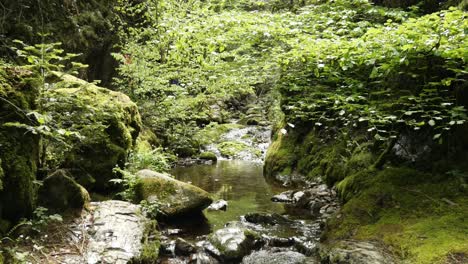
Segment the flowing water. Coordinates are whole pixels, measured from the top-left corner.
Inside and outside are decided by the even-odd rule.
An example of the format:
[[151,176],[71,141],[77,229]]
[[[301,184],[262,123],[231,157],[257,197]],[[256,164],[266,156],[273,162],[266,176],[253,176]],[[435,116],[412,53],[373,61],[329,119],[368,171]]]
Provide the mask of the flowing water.
[[[211,211],[205,210],[204,214],[206,218],[208,227],[199,227],[209,231],[214,231],[223,227],[226,222],[239,220],[240,216],[254,212],[273,213],[284,214],[284,209],[282,205],[271,202],[270,198],[275,194],[285,190],[271,185],[266,182],[263,176],[262,164],[255,162],[232,160],[220,160],[216,164],[210,165],[197,165],[186,167],[178,167],[173,169],[172,172],[176,179],[186,182],[189,182],[201,188],[214,195],[215,199],[225,199],[228,203],[227,211]],[[203,231],[192,230],[192,232],[200,234]]]
[[[264,154],[270,142],[270,129],[251,126],[242,128],[234,129],[223,135],[222,140],[241,142],[250,147],[250,150],[260,150],[262,155],[241,154],[227,159],[221,156],[215,145],[205,146],[207,150],[215,152],[218,156],[218,162],[211,164],[201,164],[175,167],[170,173],[178,180],[189,183],[199,187],[212,194],[214,200],[224,200],[228,203],[226,211],[216,211],[204,210],[202,214],[187,216],[183,218],[160,223],[162,233],[166,239],[166,245],[170,245],[171,256],[164,255],[161,259],[162,263],[186,263],[186,258],[182,256],[176,256],[173,251],[174,241],[180,237],[195,244],[206,240],[208,235],[216,230],[224,228],[228,222],[241,221],[244,226],[260,234],[269,241],[294,241],[293,246],[288,250],[294,250],[310,256],[314,254],[320,231],[320,222],[301,214],[288,215],[289,211],[285,210],[285,204],[271,202],[271,197],[287,190],[283,187],[269,184],[263,176],[263,166]],[[276,224],[261,223],[251,218],[260,215],[270,217],[278,217],[285,220]],[[242,217],[254,213],[248,217]],[[170,262],[171,260],[180,262]]]

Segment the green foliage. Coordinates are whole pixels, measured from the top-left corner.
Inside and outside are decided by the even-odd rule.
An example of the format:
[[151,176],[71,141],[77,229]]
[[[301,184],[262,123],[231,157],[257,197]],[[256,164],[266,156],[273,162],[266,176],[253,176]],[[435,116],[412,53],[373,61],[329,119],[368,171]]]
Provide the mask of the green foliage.
[[61,215],[57,214],[49,214],[47,208],[41,207],[37,207],[35,210],[31,219],[23,219],[10,230],[5,236],[0,239],[0,264],[3,256],[9,261],[6,263],[26,263],[32,253],[19,248],[23,244],[32,244],[35,250],[39,250],[43,247],[37,245],[36,239],[45,232],[46,228],[52,224],[61,223],[63,220]]
[[122,177],[111,179],[110,182],[119,186],[119,187],[124,190],[118,193],[118,194],[121,198],[121,199],[132,202],[136,202],[136,194],[135,189],[138,182],[138,179],[135,174],[132,173],[126,170],[118,168],[116,168],[112,171]]
[[[366,32],[367,28],[376,23],[382,23],[389,19],[400,22],[409,16],[401,11],[375,7],[365,1],[352,2],[340,1],[325,4],[317,3],[297,9],[297,13],[285,12],[271,13],[271,9],[282,10],[284,7],[258,8],[243,8],[247,5],[279,5],[285,1],[191,1],[187,2],[171,1],[134,4],[122,0],[123,7],[118,10],[124,16],[138,17],[141,21],[119,31],[128,38],[120,45],[121,51],[113,56],[121,63],[118,69],[119,77],[115,79],[115,84],[118,89],[128,94],[139,103],[144,122],[163,140],[163,144],[182,156],[193,155],[200,143],[190,137],[210,121],[223,122],[232,117],[239,118],[239,113],[253,100],[258,97],[265,97],[277,85],[280,75],[280,61],[285,61],[282,55],[289,51],[293,58],[302,52],[302,45],[316,38],[345,38],[360,36]],[[290,1],[296,7],[307,4],[303,1]],[[275,98],[265,105],[273,111]],[[245,11],[255,9],[256,13]],[[229,113],[224,109],[230,109]]]
[[285,95],[282,107],[286,114],[288,122],[295,123],[308,122],[327,129],[335,126],[352,128],[365,127],[378,140],[384,140],[395,137],[404,129],[419,130],[423,128],[432,131],[434,139],[438,139],[447,131],[466,122],[465,103],[457,95],[462,87],[466,85],[466,60],[468,52],[465,31],[468,26],[465,13],[459,10],[451,10],[433,14],[417,19],[411,19],[401,25],[396,24],[390,21],[384,26],[371,29],[361,37],[351,40],[341,39],[315,39],[311,44],[301,43],[302,51],[296,55],[294,50],[287,54],[283,60],[283,73],[281,91]]
[[145,150],[140,149],[136,151],[130,153],[128,158],[126,167],[129,171],[133,172],[137,172],[139,170],[144,169],[148,169],[159,172],[167,172],[170,168],[170,162],[173,157],[166,153],[160,148],[156,148],[154,149],[143,149]]

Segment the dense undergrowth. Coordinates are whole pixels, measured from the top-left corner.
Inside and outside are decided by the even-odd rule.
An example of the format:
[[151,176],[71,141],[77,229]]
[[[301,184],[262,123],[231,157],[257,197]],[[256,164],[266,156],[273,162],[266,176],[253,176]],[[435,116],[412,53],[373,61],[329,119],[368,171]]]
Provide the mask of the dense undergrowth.
[[276,101],[275,90],[281,77],[281,63],[286,61],[285,52],[289,58],[303,53],[305,48],[316,46],[311,43],[301,46],[307,42],[317,38],[330,39],[347,39],[360,36],[377,23],[384,23],[388,20],[401,21],[411,15],[400,10],[391,10],[374,6],[364,1],[353,3],[338,1],[325,4],[283,6],[278,2],[256,2],[244,1],[231,5],[227,3],[190,1],[189,3],[178,2],[154,3],[147,9],[148,15],[147,21],[152,27],[126,29],[121,51],[113,55],[120,61],[119,76],[115,82],[118,89],[128,94],[139,103],[144,122],[161,138],[163,144],[182,156],[189,156],[196,153],[201,143],[190,136],[211,122],[225,123],[232,119],[241,119],[246,116],[249,108],[256,104],[262,104],[270,117],[279,117]]

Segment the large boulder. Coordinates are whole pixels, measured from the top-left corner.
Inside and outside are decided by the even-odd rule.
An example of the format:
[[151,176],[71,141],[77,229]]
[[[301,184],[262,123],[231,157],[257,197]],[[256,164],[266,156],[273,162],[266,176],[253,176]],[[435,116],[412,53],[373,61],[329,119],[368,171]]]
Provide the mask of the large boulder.
[[[159,236],[157,232],[154,232],[156,224],[154,220],[150,220],[144,216],[139,205],[121,201],[111,200],[100,202],[91,202],[89,210],[83,211],[82,216],[67,227],[71,232],[68,248],[72,248],[78,243],[82,246],[81,251],[68,251],[64,248],[58,248],[55,246],[45,245],[46,248],[51,247],[52,255],[57,256],[55,260],[59,263],[77,264],[86,263],[90,264],[105,263],[114,263],[118,264],[135,263],[154,263],[158,257],[159,241]],[[84,236],[85,240],[76,241],[76,235]],[[68,252],[68,254],[63,254],[63,252]],[[86,230],[82,228],[86,226]]]
[[[65,83],[68,88],[51,89],[45,110],[51,114],[55,123],[59,124],[61,129],[80,134],[69,143],[72,147],[60,155],[64,157],[59,163],[60,167],[69,169],[78,182],[87,188],[102,190],[110,187],[109,180],[116,177],[112,170],[117,166],[124,166],[127,155],[134,144],[141,129],[141,119],[136,104],[131,101],[129,97],[122,93],[109,90],[86,82],[73,76],[56,73],[57,77],[63,81],[58,84]],[[63,146],[57,146],[52,152],[59,153]]]
[[38,199],[38,203],[54,212],[62,212],[71,209],[82,209],[90,202],[90,198],[89,194],[85,188],[77,183],[69,175],[65,170],[58,170],[46,178],[39,189]]
[[38,96],[38,86],[29,79],[33,73],[20,68],[0,68],[0,179],[0,220],[3,219],[13,222],[23,217],[30,216],[35,205],[35,188],[34,184],[39,160],[39,147],[40,137],[32,132],[31,128],[37,125],[37,121],[33,115],[28,114],[31,110],[36,109]]
[[151,203],[158,203],[160,207],[159,208],[166,216],[171,217],[192,213],[199,212],[208,207],[212,203],[212,199],[209,193],[197,187],[187,183],[182,182],[172,178],[168,174],[164,174],[145,169],[140,171],[137,173],[138,181],[135,187],[136,196],[138,201],[146,200]]

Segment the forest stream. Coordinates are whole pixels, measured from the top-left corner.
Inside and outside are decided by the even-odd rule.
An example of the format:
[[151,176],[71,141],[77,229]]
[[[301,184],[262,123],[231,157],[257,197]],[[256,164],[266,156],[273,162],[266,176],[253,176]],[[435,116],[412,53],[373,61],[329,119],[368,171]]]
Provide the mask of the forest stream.
[[[232,233],[222,231],[234,227],[240,227],[257,235],[256,242],[251,244],[247,252],[253,251],[255,262],[260,258],[275,260],[268,255],[273,253],[278,254],[276,261],[288,261],[284,263],[301,263],[307,259],[307,263],[315,263],[316,244],[319,240],[323,218],[307,214],[297,214],[296,207],[293,201],[280,200],[282,197],[303,195],[303,191],[291,191],[289,187],[267,182],[263,174],[263,157],[258,158],[245,152],[240,158],[245,160],[225,159],[220,156],[218,162],[214,163],[175,167],[170,173],[178,180],[192,184],[205,190],[213,196],[215,202],[200,215],[187,216],[179,219],[161,223],[162,241],[160,256],[161,263],[218,263],[217,261],[232,263],[238,263],[242,260],[238,258],[227,258],[221,253],[210,250],[209,237],[222,236],[224,240],[243,240]],[[264,149],[268,147],[269,137],[263,137],[271,131],[253,126],[245,128],[232,129],[222,137],[227,140],[233,140],[246,143],[253,149]],[[186,254],[192,252],[182,252],[192,247],[197,249],[198,254]],[[248,130],[253,136],[246,141],[244,136]],[[326,186],[311,182],[323,190],[327,190]],[[249,258],[245,257],[242,263],[250,263]],[[207,146],[212,151],[214,146]]]
[[0,28],[0,264],[305,264],[468,264],[468,36],[468,0],[288,0],[72,0],[0,0]]

